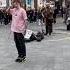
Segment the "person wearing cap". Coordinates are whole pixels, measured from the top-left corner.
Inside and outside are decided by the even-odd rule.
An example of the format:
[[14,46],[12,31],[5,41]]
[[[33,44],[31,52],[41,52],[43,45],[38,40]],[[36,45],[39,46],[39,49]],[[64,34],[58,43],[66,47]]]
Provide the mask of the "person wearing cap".
[[17,59],[14,61],[19,62],[25,61],[26,55],[26,48],[24,39],[24,35],[26,31],[27,25],[27,15],[25,10],[23,10],[25,9],[21,7],[21,2],[18,0],[13,0],[12,3],[12,7],[10,7],[5,11],[8,12],[12,15],[11,31],[12,31],[14,35],[14,39],[15,43],[17,49],[18,55]]

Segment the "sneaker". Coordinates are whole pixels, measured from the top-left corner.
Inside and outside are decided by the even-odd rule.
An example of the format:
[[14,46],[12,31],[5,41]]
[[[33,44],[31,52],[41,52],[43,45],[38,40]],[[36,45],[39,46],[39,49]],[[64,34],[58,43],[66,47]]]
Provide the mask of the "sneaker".
[[18,57],[15,61],[16,62],[20,62],[18,63],[23,62],[24,62],[26,57]]

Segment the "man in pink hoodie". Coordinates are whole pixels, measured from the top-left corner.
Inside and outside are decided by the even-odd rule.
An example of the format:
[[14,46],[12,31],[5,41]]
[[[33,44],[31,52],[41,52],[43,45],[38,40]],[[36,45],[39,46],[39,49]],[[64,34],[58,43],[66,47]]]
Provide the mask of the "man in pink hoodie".
[[21,62],[25,60],[26,56],[26,48],[24,39],[24,35],[22,34],[25,34],[26,29],[27,25],[26,21],[27,23],[27,16],[26,12],[21,6],[21,2],[18,0],[17,2],[16,0],[12,3],[13,5],[13,7],[8,8],[6,11],[10,13],[12,16],[11,30],[12,32],[13,30],[14,35],[14,39],[18,53],[18,58],[14,61],[19,62]]

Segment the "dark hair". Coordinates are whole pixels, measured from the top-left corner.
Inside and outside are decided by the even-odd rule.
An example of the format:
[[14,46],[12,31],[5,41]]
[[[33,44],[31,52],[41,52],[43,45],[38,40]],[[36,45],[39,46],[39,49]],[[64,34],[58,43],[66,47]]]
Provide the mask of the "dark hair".
[[12,3],[16,3],[15,2],[19,3],[22,8],[22,5],[21,0],[13,0]]
[[21,0],[12,0],[13,4],[14,3],[16,2],[21,4]]
[[15,2],[19,3],[21,7],[25,9],[25,7],[23,5],[21,0],[12,0],[12,3],[16,3]]

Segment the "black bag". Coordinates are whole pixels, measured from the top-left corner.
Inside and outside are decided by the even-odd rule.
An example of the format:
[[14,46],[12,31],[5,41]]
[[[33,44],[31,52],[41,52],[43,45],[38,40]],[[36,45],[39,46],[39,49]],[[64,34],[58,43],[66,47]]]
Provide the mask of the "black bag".
[[38,41],[42,41],[40,40],[44,39],[44,34],[40,32],[38,32],[36,36],[36,40]]
[[26,39],[25,37],[25,42],[30,42],[36,40],[35,34],[33,32],[29,39]]

